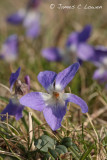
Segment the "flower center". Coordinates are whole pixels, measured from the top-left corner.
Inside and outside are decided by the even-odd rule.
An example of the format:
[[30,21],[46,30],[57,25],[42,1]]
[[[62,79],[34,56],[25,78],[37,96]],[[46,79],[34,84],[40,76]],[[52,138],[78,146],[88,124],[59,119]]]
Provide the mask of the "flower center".
[[57,92],[53,92],[53,96],[56,98],[60,97],[59,96],[59,93]]

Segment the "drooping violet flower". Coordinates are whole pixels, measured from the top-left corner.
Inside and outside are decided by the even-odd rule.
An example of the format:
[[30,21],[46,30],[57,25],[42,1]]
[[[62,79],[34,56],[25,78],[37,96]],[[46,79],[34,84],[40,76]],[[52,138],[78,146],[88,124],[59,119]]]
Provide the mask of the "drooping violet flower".
[[95,51],[94,56],[91,61],[92,61],[92,63],[99,69],[96,69],[95,73],[94,71],[93,79],[100,80],[98,81],[103,82],[107,81],[107,48],[103,46],[98,46],[94,48],[94,53]]
[[[1,113],[2,114],[6,114],[7,112],[9,116],[11,115],[15,116],[16,120],[20,120],[18,119],[22,118],[23,114],[22,114],[24,107],[24,106],[19,103],[18,97],[20,94],[23,95],[29,92],[30,86],[30,78],[29,76],[25,76],[25,83],[23,83],[19,80],[18,79],[20,72],[21,68],[19,67],[16,72],[11,74],[10,79],[10,88],[11,92],[14,84],[15,86],[15,92],[14,96],[10,99],[9,103],[6,107]],[[1,120],[5,120],[6,118],[6,116],[4,116],[2,117],[1,115]]]
[[[22,111],[23,113],[24,106],[19,103],[17,99],[18,98],[11,98],[8,105],[6,107],[1,113],[2,114],[6,114],[7,112],[9,116],[15,116],[16,120],[18,120],[23,117]],[[2,119],[0,120],[5,120],[6,118],[6,116],[4,116],[0,118]]]
[[11,74],[9,82],[10,82],[10,90],[11,92],[13,87],[15,84],[15,95],[24,95],[29,92],[30,88],[30,77],[27,75],[24,77],[25,83],[23,83],[17,78],[19,77],[21,68],[19,67],[16,72]]
[[8,17],[7,18],[7,22],[14,25],[19,25],[17,24],[21,25],[19,24],[23,25],[23,26],[26,30],[26,36],[32,38],[36,38],[40,33],[40,14],[37,10],[37,6],[38,7],[40,3],[39,0],[33,0],[29,1],[29,2],[26,8],[21,9],[17,12],[13,14]]
[[74,64],[65,69],[57,74],[55,72],[49,71],[40,72],[38,76],[38,79],[39,81],[45,89],[46,89],[47,93],[37,92],[33,92],[29,93],[24,96],[19,100],[22,105],[27,106],[31,108],[39,111],[43,111],[44,116],[47,122],[51,128],[52,130],[56,130],[59,128],[60,128],[62,120],[65,114],[66,114],[67,104],[69,102],[75,103],[81,107],[83,113],[89,112],[88,111],[88,107],[86,103],[82,99],[77,96],[73,94],[68,93],[64,93],[64,89],[71,80],[72,80],[76,73],[79,67],[79,63],[74,63]]
[[74,32],[70,34],[66,42],[64,50],[63,50],[59,48],[54,47],[48,48],[42,50],[42,56],[48,60],[51,61],[63,61],[69,64],[73,62],[77,62],[78,60],[79,59],[84,61],[88,60],[93,56],[94,52],[92,47],[88,44],[87,45],[87,41],[91,34],[92,27],[89,25],[88,25],[84,27],[82,31],[78,32]]
[[18,51],[19,45],[18,36],[16,35],[10,35],[6,40],[2,46],[0,53],[0,58],[6,61],[7,62],[11,62],[17,60],[18,56]]

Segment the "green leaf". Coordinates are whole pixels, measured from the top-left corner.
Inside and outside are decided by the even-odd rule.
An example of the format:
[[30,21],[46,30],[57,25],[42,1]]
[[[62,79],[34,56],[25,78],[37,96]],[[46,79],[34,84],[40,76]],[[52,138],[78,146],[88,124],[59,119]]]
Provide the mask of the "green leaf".
[[73,143],[72,144],[72,139],[69,137],[65,137],[64,139],[63,137],[62,144],[65,145],[66,147],[70,147]]
[[72,146],[75,150],[79,151],[79,150],[76,144],[71,141],[73,140],[69,137],[65,137],[64,139],[63,137],[62,144],[67,147],[71,147]]
[[48,152],[49,147],[50,149],[54,149],[56,142],[55,140],[46,135],[42,135],[40,139],[36,139],[35,141],[35,145],[39,150],[44,152]]
[[49,149],[49,153],[56,159],[58,156],[58,152],[57,154],[56,150],[52,149]]
[[60,154],[58,155],[63,154],[68,152],[67,148],[63,145],[58,145],[55,150]]
[[64,154],[68,152],[67,148],[63,145],[58,145],[58,147],[57,145],[55,149],[50,149],[48,150],[49,154],[49,156],[50,154],[52,159],[52,157],[56,159],[62,154]]
[[71,141],[73,140],[69,137],[65,137],[64,139],[63,137],[62,143],[63,145],[70,149],[70,151],[72,154],[72,156],[76,159],[74,160],[79,160],[80,158],[80,151],[76,144]]

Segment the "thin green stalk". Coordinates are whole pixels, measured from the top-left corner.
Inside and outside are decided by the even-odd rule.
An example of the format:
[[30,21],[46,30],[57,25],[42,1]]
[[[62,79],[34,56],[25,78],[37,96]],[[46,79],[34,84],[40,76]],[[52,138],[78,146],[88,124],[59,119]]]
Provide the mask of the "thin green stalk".
[[80,156],[75,149],[71,146],[70,147],[70,151],[75,159],[76,160],[80,160]]
[[85,160],[92,150],[93,149],[95,148],[95,145],[91,145],[88,149],[88,150],[85,151],[81,157],[80,160]]

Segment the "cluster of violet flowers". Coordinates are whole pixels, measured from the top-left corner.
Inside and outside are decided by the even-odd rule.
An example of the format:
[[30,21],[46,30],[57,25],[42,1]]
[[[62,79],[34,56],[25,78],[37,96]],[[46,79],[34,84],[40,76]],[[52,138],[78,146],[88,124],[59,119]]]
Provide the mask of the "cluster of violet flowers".
[[[39,5],[40,7],[41,0],[29,0],[28,3],[25,8],[20,9],[15,13],[14,13],[7,17],[6,22],[12,25],[18,26],[19,25],[23,26],[25,29],[25,33],[26,37],[30,38],[31,39],[37,38],[40,34],[41,27],[40,24],[40,14],[38,10]],[[9,63],[14,62],[16,60],[17,60],[19,52],[19,38],[17,34],[12,34],[6,39],[1,48],[0,53],[0,59],[2,59]]]
[[41,1],[39,0],[30,0],[27,5],[26,8],[23,8],[19,10],[15,13],[10,15],[10,16],[7,17],[7,21],[9,24],[16,25],[22,25],[25,29],[26,36],[30,38],[35,38],[39,36],[40,32],[40,14],[38,10],[38,8],[40,4]]
[[[42,111],[46,120],[48,124],[51,128],[54,131],[61,127],[61,123],[63,118],[66,113],[67,107],[67,103],[70,102],[74,103],[80,107],[83,113],[89,112],[88,111],[88,107],[84,100],[77,96],[73,94],[69,93],[65,93],[64,90],[67,85],[74,77],[79,68],[79,63],[77,62],[60,72],[58,74],[52,71],[44,71],[39,73],[37,79],[38,77],[38,80],[48,93],[36,92],[34,92],[28,93],[30,88],[30,80],[29,76],[25,76],[25,83],[23,83],[18,79],[20,72],[20,68],[14,73],[11,74],[10,79],[10,90],[12,91],[14,84],[15,86],[15,92],[9,103],[6,107],[2,112],[1,114],[6,114],[15,116],[16,120],[19,120],[22,116],[22,112],[25,106],[27,106],[35,110]],[[19,98],[20,94],[23,97]],[[3,117],[2,120],[3,120],[7,117]]]
[[107,81],[107,47],[101,46],[93,46],[88,44],[87,41],[91,35],[92,30],[92,26],[91,25],[87,25],[80,31],[74,32],[69,35],[66,41],[64,49],[56,47],[52,47],[46,48],[42,50],[42,56],[49,61],[54,61],[58,62],[61,61],[67,64],[70,64],[78,61],[81,65],[83,63],[81,62],[87,61],[93,63],[97,68],[93,75],[93,79],[97,80],[101,82],[103,82]]
[[[10,77],[10,89],[12,96],[10,99],[9,103],[6,107],[0,114],[6,114],[15,116],[16,120],[19,120],[23,115],[22,113],[25,106],[29,107],[35,110],[42,111],[47,122],[50,127],[54,131],[61,127],[61,123],[65,115],[67,110],[67,105],[69,101],[81,107],[82,113],[88,112],[88,107],[85,101],[79,97],[73,94],[69,93],[65,93],[65,88],[68,84],[74,77],[80,66],[84,61],[88,61],[94,64],[97,68],[94,73],[93,78],[102,82],[107,81],[107,48],[103,46],[98,46],[94,47],[87,42],[91,35],[92,27],[91,25],[86,25],[81,31],[77,31],[70,34],[67,39],[65,45],[64,49],[59,48],[55,47],[46,48],[42,50],[42,56],[49,61],[54,61],[63,62],[70,65],[58,74],[52,71],[44,71],[39,73],[37,77],[39,82],[45,89],[47,93],[37,92],[30,92],[30,78],[28,75],[24,77],[24,83],[20,81],[19,77],[21,68],[19,67],[16,72],[12,73]],[[40,33],[40,14],[38,8],[40,4],[40,0],[30,0],[25,8],[21,9],[15,13],[7,17],[7,22],[13,25],[22,25],[25,29],[25,33],[26,37],[33,38],[37,38]],[[0,54],[0,58],[7,62],[11,63],[16,60],[17,60],[19,51],[19,39],[17,35],[13,34],[8,37],[4,43],[1,48]],[[7,117],[3,116],[0,120],[4,120]],[[12,90],[14,86],[15,90]]]
[[[16,72],[11,74],[9,82],[10,84],[10,89],[12,97],[11,99],[10,97],[9,103],[6,107],[1,113],[2,114],[6,114],[7,112],[9,116],[12,115],[10,116],[15,116],[16,120],[19,120],[23,116],[22,112],[24,108],[24,106],[19,103],[18,96],[21,95],[27,94],[30,90],[30,78],[27,74],[24,78],[25,83],[22,83],[19,79],[18,81],[18,76],[19,78],[21,68],[19,67]],[[6,118],[6,116],[4,116],[0,118],[2,119],[0,120],[5,120]],[[15,90],[13,95],[13,88],[15,85]]]

